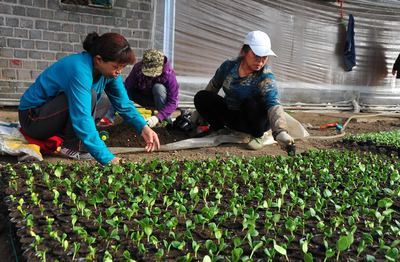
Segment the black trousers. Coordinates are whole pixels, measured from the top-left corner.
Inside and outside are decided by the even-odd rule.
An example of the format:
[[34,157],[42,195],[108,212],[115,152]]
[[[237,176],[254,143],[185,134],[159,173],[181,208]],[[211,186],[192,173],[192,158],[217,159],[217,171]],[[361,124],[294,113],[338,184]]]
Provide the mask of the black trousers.
[[[70,118],[67,98],[65,94],[61,93],[41,106],[40,107],[24,110],[19,110],[19,121],[22,128],[26,134],[33,138],[41,140],[45,140],[50,137],[55,135],[60,136],[63,140],[63,146],[76,150],[82,150],[82,144],[74,132]],[[97,106],[97,95],[93,89],[92,91],[92,115],[96,123],[104,116],[107,111],[107,107],[101,108]]]
[[229,110],[226,104],[224,98],[213,92],[202,90],[197,93],[194,98],[194,103],[197,111],[210,125],[211,129],[218,130],[223,128],[226,126],[234,130],[250,134],[255,137],[259,137],[263,135],[264,132],[270,129],[270,124],[268,118],[268,113],[262,98],[261,96],[250,97],[244,100],[241,105],[239,110]]

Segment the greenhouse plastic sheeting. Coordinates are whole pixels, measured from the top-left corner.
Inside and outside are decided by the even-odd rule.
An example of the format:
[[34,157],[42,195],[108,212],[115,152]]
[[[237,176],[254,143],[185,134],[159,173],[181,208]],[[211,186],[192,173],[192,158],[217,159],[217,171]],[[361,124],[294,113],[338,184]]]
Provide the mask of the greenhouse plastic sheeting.
[[[273,49],[278,56],[269,60],[277,80],[281,94],[281,100],[285,105],[322,104],[351,105],[351,101],[355,101],[362,107],[374,106],[395,107],[400,103],[400,78],[397,84],[392,76],[391,71],[394,62],[400,52],[400,0],[342,0],[342,9],[339,1],[317,0],[244,0],[175,0],[173,31],[173,61],[181,87],[181,104],[192,102],[193,96],[197,91],[204,88],[220,64],[226,59],[237,56],[243,43],[243,39],[247,32],[254,30],[262,30],[270,35]],[[344,53],[347,24],[350,13],[354,16],[356,64],[352,71],[345,71]]]

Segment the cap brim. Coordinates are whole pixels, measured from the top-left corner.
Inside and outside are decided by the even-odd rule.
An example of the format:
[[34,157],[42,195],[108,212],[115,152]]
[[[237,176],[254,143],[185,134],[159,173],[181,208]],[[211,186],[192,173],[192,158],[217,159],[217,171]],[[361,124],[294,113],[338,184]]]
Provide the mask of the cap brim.
[[250,46],[250,47],[255,55],[262,57],[265,56],[277,56],[271,49],[267,49],[263,46]]
[[163,67],[161,66],[162,67],[150,68],[142,68],[142,72],[145,76],[154,77],[160,76],[162,73]]

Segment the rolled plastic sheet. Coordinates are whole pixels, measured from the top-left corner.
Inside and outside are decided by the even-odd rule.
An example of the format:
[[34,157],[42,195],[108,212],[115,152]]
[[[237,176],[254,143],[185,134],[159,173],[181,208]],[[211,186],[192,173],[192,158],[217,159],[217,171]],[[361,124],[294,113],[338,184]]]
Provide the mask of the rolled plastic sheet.
[[[254,30],[261,30],[269,34],[272,42],[272,48],[277,55],[269,60],[278,83],[282,103],[287,106],[300,105],[316,105],[349,108],[356,102],[363,109],[379,108],[397,110],[400,103],[400,79],[395,80],[391,73],[394,62],[400,52],[400,0],[343,0],[342,4],[333,0],[246,0],[176,0],[173,32],[173,61],[181,88],[181,104],[190,105],[196,92],[204,88],[222,62],[227,59],[237,56],[243,43],[243,39],[247,32]],[[356,58],[356,66],[349,72],[345,71],[344,56],[346,32],[349,13],[354,16],[354,35]],[[163,38],[157,34],[156,39]]]

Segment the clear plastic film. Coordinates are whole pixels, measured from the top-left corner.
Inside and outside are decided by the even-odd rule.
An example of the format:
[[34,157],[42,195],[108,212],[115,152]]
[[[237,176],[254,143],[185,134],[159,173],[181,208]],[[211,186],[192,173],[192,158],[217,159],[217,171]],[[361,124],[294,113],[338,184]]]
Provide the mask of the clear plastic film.
[[19,123],[12,123],[0,121],[0,155],[5,155],[18,156],[18,161],[26,161],[35,160],[42,161],[43,159],[39,146],[34,144],[29,144],[22,134],[19,130]]
[[[254,30],[261,30],[269,34],[272,42],[272,48],[279,57],[271,58],[269,62],[277,79],[282,103],[287,106],[328,106],[352,108],[355,102],[363,109],[388,108],[395,110],[400,103],[400,79],[394,79],[391,73],[394,62],[400,52],[400,0],[345,0],[341,1],[327,0],[250,0],[246,1],[238,0],[175,0],[173,23],[164,23],[164,31],[156,33],[156,38],[160,38],[159,34],[173,31],[172,53],[174,65],[181,87],[181,104],[192,104],[193,95],[199,90],[204,88],[216,70],[223,61],[237,56],[243,43],[243,39],[247,32]],[[344,54],[347,24],[350,13],[354,16],[356,64],[352,71],[345,71]]]

